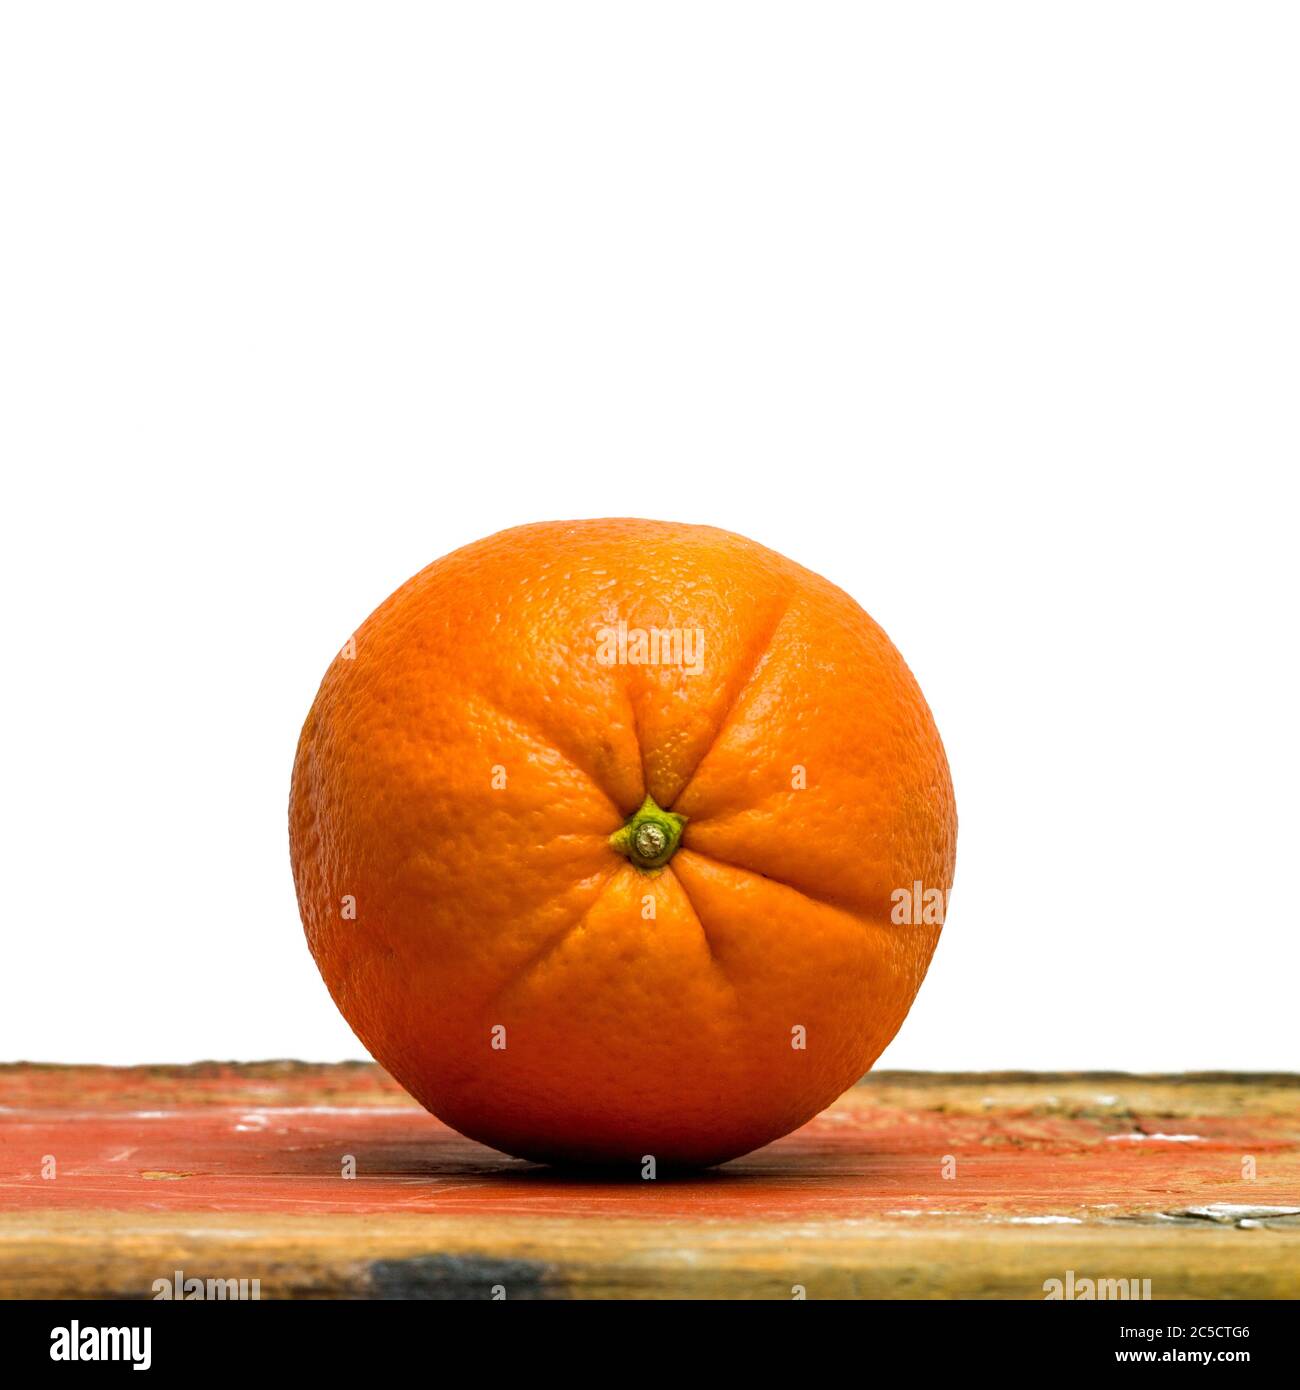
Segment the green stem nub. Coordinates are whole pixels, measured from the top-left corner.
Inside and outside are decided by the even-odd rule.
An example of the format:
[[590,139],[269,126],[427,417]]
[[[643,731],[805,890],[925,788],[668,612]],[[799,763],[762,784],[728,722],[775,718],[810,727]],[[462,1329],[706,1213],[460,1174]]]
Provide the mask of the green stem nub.
[[648,793],[640,808],[619,831],[610,837],[610,845],[628,858],[634,867],[646,872],[656,872],[666,864],[678,848],[686,818],[659,808]]

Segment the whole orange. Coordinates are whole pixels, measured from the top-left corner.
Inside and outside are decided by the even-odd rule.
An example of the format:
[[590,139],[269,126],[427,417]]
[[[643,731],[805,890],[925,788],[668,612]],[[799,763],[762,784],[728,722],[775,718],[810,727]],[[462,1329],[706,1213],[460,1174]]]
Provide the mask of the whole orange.
[[330,666],[302,731],[290,804],[291,856],[309,946],[337,1004],[371,1054],[429,1109],[460,1132],[513,1154],[544,1161],[715,1164],[779,1137],[811,1118],[870,1067],[904,1020],[935,947],[954,867],[957,815],[944,749],[918,684],[882,630],[842,590],[763,546],[715,528],[621,519],[521,526],[465,547],[425,568],[374,611]]

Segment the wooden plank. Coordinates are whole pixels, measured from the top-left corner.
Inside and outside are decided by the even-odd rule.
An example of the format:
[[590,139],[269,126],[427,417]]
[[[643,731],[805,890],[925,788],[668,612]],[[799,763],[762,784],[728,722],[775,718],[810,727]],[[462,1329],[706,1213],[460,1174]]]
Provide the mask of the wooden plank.
[[1289,1076],[956,1075],[875,1073],[798,1133],[713,1172],[678,1178],[565,1174],[501,1156],[442,1127],[374,1066],[275,1064],[123,1068],[0,1067],[0,1297],[152,1296],[154,1281],[180,1270],[191,1277],[259,1279],[262,1296],[505,1297],[779,1297],[1043,1297],[1044,1281],[1055,1278],[1150,1279],[1153,1297],[1300,1297],[1300,1078]]

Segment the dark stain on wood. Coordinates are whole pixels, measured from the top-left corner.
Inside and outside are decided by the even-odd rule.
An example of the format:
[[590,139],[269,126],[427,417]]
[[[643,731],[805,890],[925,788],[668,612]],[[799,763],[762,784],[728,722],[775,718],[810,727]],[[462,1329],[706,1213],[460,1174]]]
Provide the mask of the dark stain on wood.
[[376,1299],[463,1300],[504,1298],[511,1301],[563,1297],[558,1281],[549,1277],[545,1266],[528,1260],[430,1254],[398,1259],[374,1260],[369,1267],[370,1287]]

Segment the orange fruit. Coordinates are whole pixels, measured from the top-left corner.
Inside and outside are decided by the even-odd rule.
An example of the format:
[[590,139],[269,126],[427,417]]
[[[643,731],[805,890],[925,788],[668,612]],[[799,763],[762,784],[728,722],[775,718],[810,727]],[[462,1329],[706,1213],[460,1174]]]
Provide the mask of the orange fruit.
[[920,688],[884,632],[839,588],[762,546],[715,528],[624,519],[521,526],[465,547],[425,568],[372,613],[329,668],[304,726],[295,762],[290,807],[291,856],[308,943],[336,1003],[370,1053],[432,1112],[464,1134],[515,1155],[550,1162],[716,1164],[799,1127],[867,1071],[900,1026],[929,964],[953,875],[957,818],[945,752]]

